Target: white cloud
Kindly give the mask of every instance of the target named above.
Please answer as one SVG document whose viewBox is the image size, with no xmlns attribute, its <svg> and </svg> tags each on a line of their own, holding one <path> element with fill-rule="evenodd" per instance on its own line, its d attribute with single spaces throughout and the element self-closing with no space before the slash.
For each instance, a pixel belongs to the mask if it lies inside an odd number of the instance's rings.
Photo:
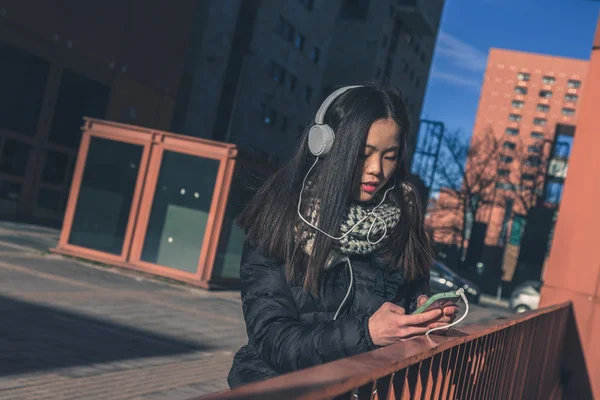
<svg viewBox="0 0 600 400">
<path fill-rule="evenodd" d="M 468 71 L 477 72 L 485 70 L 487 63 L 487 54 L 466 42 L 463 41 L 445 32 L 440 32 L 437 43 L 436 53 L 437 53 L 445 58 L 452 64 L 457 67 Z"/>
<path fill-rule="evenodd" d="M 481 85 L 481 81 L 474 77 L 469 77 L 458 75 L 457 74 L 433 70 L 430 75 L 431 79 L 439 80 L 447 83 L 456 85 L 461 86 L 465 86 L 477 91 L 479 90 Z"/>
</svg>

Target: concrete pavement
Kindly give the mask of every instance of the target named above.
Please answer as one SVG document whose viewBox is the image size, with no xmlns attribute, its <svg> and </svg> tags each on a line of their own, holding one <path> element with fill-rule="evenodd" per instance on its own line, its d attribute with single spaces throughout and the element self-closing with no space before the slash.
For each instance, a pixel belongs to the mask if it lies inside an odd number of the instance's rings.
<svg viewBox="0 0 600 400">
<path fill-rule="evenodd" d="M 58 232 L 52 229 L 5 222 L 0 222 L 0 398 L 5 400 L 20 399 L 187 399 L 227 389 L 226 378 L 234 352 L 247 341 L 238 292 L 209 292 L 150 278 L 144 275 L 112 267 L 103 267 L 47 253 L 47 249 L 57 244 Z M 475 307 L 467 318 L 470 323 L 506 315 L 506 311 L 497 306 Z"/>
</svg>

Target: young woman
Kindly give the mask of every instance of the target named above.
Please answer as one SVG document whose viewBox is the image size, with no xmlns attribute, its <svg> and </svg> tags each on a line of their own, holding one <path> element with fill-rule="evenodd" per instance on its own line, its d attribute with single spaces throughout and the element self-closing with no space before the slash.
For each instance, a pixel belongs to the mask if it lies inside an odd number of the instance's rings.
<svg viewBox="0 0 600 400">
<path fill-rule="evenodd" d="M 455 306 L 414 315 L 409 315 L 427 299 L 431 256 L 429 240 L 424 228 L 420 202 L 416 190 L 409 182 L 405 155 L 409 121 L 406 105 L 397 92 L 387 88 L 371 86 L 354 86 L 340 89 L 327 98 L 317 114 L 314 125 L 303 136 L 297 152 L 290 162 L 270 178 L 258 192 L 238 220 L 247 235 L 241 267 L 243 309 L 249 341 L 235 356 L 228 380 L 233 387 L 338 359 L 392 344 L 450 323 L 456 310 Z"/>
</svg>

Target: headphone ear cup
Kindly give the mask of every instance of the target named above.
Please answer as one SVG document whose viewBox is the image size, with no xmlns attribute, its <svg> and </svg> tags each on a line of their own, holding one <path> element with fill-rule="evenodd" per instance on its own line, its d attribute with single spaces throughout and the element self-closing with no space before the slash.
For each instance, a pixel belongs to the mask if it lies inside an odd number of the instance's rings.
<svg viewBox="0 0 600 400">
<path fill-rule="evenodd" d="M 335 137 L 333 130 L 328 124 L 324 124 L 322 125 L 315 125 L 310 128 L 308 139 L 308 143 L 309 149 L 313 155 L 318 156 L 325 156 L 332 148 Z"/>
</svg>

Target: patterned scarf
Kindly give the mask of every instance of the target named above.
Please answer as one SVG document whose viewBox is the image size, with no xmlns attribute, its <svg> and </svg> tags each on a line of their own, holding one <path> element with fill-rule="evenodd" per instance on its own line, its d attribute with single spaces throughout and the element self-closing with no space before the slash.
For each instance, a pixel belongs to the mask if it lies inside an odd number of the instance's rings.
<svg viewBox="0 0 600 400">
<path fill-rule="evenodd" d="M 328 259 L 327 268 L 332 267 L 341 257 L 352 255 L 366 255 L 374 253 L 385 244 L 386 238 L 375 244 L 381 237 L 385 231 L 383 224 L 387 227 L 387 235 L 389 235 L 399 222 L 401 212 L 399 208 L 387 200 L 371 214 L 368 214 L 375 208 L 375 204 L 351 203 L 346 209 L 346 214 L 338 233 L 329 233 L 333 236 L 339 237 L 348 232 L 361 218 L 366 218 L 347 235 L 339 240 L 335 240 L 333 249 Z M 303 231 L 301 239 L 304 250 L 307 254 L 311 254 L 316 232 L 312 227 L 306 227 Z M 317 226 L 318 212 L 318 203 L 314 200 L 309 202 L 308 215 L 304 217 L 313 224 Z"/>
</svg>

